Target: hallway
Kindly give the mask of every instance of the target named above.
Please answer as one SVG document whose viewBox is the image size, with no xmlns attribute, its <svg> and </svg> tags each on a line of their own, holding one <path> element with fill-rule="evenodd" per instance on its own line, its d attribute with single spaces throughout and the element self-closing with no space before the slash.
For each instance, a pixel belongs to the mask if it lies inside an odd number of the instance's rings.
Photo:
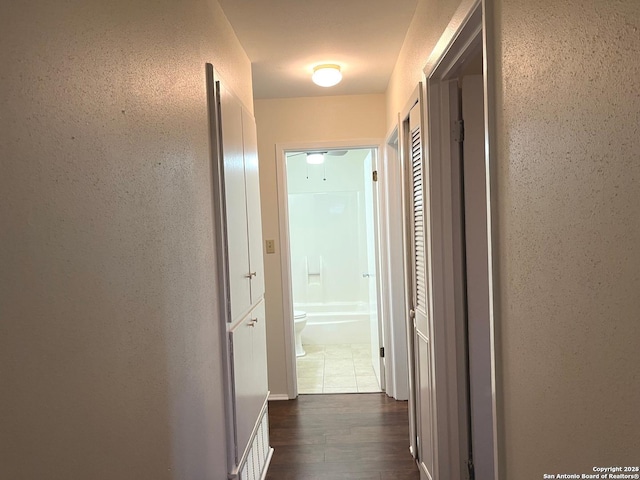
<svg viewBox="0 0 640 480">
<path fill-rule="evenodd" d="M 408 432 L 407 402 L 400 402 L 388 397 L 384 393 L 375 394 L 320 395 L 300 395 L 297 400 L 269 402 L 269 411 L 271 444 L 275 451 L 266 480 L 419 480 L 419 473 L 408 450 Z"/>
</svg>

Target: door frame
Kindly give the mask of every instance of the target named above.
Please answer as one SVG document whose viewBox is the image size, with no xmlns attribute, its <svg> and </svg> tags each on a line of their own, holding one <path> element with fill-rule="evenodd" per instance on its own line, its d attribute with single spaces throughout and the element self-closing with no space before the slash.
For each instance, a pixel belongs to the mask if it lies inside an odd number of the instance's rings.
<svg viewBox="0 0 640 480">
<path fill-rule="evenodd" d="M 434 380 L 438 397 L 447 395 L 449 402 L 437 401 L 437 424 L 447 426 L 445 430 L 437 432 L 439 448 L 440 465 L 444 461 L 461 466 L 467 460 L 463 457 L 470 441 L 465 427 L 468 404 L 466 381 L 466 335 L 464 321 L 465 284 L 454 246 L 457 224 L 461 219 L 456 214 L 456 183 L 460 178 L 452 160 L 456 158 L 452 135 L 450 112 L 456 100 L 448 81 L 469 56 L 482 49 L 483 61 L 484 128 L 488 251 L 489 325 L 485 333 L 490 340 L 488 347 L 491 360 L 489 376 L 491 396 L 491 437 L 494 465 L 494 479 L 498 479 L 498 446 L 496 358 L 495 337 L 497 278 L 493 275 L 497 270 L 496 258 L 491 253 L 497 249 L 496 223 L 495 167 L 494 163 L 495 139 L 494 117 L 495 93 L 491 86 L 495 60 L 492 50 L 488 46 L 491 12 L 487 10 L 486 0 L 463 0 L 427 61 L 424 69 L 426 93 L 425 109 L 427 149 L 425 153 L 430 171 L 430 209 L 433 238 L 430 256 L 442 259 L 430 266 L 434 286 L 440 284 L 442 288 L 434 288 L 431 300 L 432 319 L 434 331 Z"/>
<path fill-rule="evenodd" d="M 293 304 L 291 270 L 287 181 L 286 162 L 286 153 L 293 151 L 318 150 L 371 149 L 376 151 L 376 158 L 380 169 L 380 160 L 384 147 L 381 139 L 356 139 L 352 140 L 282 143 L 276 144 L 276 171 L 280 252 L 282 296 L 282 310 L 283 314 L 287 393 L 289 399 L 294 399 L 298 396 L 294 325 L 294 319 L 290 312 L 293 312 Z M 383 237 L 384 222 L 380 222 L 380 195 L 378 195 L 376 209 L 378 216 L 375 220 L 377 224 L 377 235 L 376 244 L 378 252 L 376 262 L 378 270 L 376 281 L 380 339 L 381 345 L 385 346 L 385 326 L 388 322 L 385 313 L 385 302 L 381 291 L 380 278 L 383 274 L 384 262 L 381 257 L 384 250 L 379 240 Z M 385 368 L 381 370 L 381 386 L 383 390 L 390 373 L 384 361 Z"/>
<path fill-rule="evenodd" d="M 381 259 L 383 264 L 382 290 L 386 301 L 385 312 L 387 319 L 385 333 L 385 347 L 386 367 L 389 374 L 386 383 L 386 394 L 398 400 L 409 400 L 410 384 L 409 356 L 407 339 L 406 304 L 406 285 L 404 215 L 404 172 L 402 163 L 399 127 L 395 125 L 386 136 L 385 152 L 381 159 L 382 164 L 380 177 L 382 197 L 381 199 L 384 210 L 381 216 L 385 235 L 382 239 Z"/>
</svg>

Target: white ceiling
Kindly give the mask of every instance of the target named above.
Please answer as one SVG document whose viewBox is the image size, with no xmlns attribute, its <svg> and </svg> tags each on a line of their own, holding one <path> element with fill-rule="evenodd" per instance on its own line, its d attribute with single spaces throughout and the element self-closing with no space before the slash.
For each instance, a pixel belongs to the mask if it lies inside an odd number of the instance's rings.
<svg viewBox="0 0 640 480">
<path fill-rule="evenodd" d="M 254 95 L 257 99 L 311 96 L 384 93 L 418 0 L 218 0 L 252 63 Z M 314 66 L 323 63 L 336 63 L 342 66 L 343 81 L 335 87 L 325 88 L 314 85 L 310 77 Z"/>
</svg>

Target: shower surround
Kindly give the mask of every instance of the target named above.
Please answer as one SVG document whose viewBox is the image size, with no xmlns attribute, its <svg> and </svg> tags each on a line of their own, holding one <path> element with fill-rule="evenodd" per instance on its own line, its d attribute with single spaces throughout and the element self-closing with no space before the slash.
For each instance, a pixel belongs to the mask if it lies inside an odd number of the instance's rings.
<svg viewBox="0 0 640 480">
<path fill-rule="evenodd" d="M 287 162 L 288 201 L 291 257 L 292 290 L 295 310 L 307 311 L 307 324 L 302 333 L 303 344 L 313 345 L 353 344 L 370 342 L 369 286 L 367 277 L 362 274 L 367 272 L 367 247 L 365 209 L 364 158 L 369 154 L 370 150 L 355 150 L 343 156 L 327 156 L 324 165 L 307 165 L 304 155 L 290 157 Z"/>
</svg>

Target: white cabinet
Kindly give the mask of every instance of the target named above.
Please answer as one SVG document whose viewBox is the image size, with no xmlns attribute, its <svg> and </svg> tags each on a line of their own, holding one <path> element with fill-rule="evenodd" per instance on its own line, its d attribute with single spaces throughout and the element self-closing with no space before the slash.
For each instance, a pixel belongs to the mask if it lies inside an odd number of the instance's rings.
<svg viewBox="0 0 640 480">
<path fill-rule="evenodd" d="M 269 444 L 267 408 L 268 389 L 267 380 L 266 329 L 264 297 L 264 277 L 256 128 L 254 119 L 232 92 L 215 78 L 212 65 L 207 65 L 207 72 L 212 146 L 213 202 L 216 233 L 219 289 L 221 302 L 222 328 L 227 339 L 222 358 L 226 371 L 225 395 L 227 402 L 227 453 L 230 479 L 245 480 L 259 480 L 264 476 L 273 452 Z"/>
<path fill-rule="evenodd" d="M 230 337 L 233 365 L 233 392 L 234 396 L 236 437 L 238 445 L 248 445 L 251 438 L 256 421 L 260 416 L 265 400 L 267 389 L 266 350 L 266 330 L 264 301 L 261 301 L 243 321 L 237 323 L 230 333 Z"/>
<path fill-rule="evenodd" d="M 256 129 L 254 119 L 243 107 L 237 98 L 220 83 L 221 148 L 223 159 L 223 175 L 228 265 L 230 305 L 230 321 L 236 321 L 243 317 L 264 295 L 264 278 L 258 165 Z"/>
<path fill-rule="evenodd" d="M 265 286 L 263 259 L 263 249 L 260 200 L 260 187 L 259 182 L 257 137 L 255 119 L 243 108 L 242 114 L 243 136 L 245 167 L 245 178 L 247 201 L 247 220 L 249 240 L 249 265 L 251 272 L 255 274 L 251 279 L 251 303 L 254 304 L 264 296 Z"/>
</svg>

